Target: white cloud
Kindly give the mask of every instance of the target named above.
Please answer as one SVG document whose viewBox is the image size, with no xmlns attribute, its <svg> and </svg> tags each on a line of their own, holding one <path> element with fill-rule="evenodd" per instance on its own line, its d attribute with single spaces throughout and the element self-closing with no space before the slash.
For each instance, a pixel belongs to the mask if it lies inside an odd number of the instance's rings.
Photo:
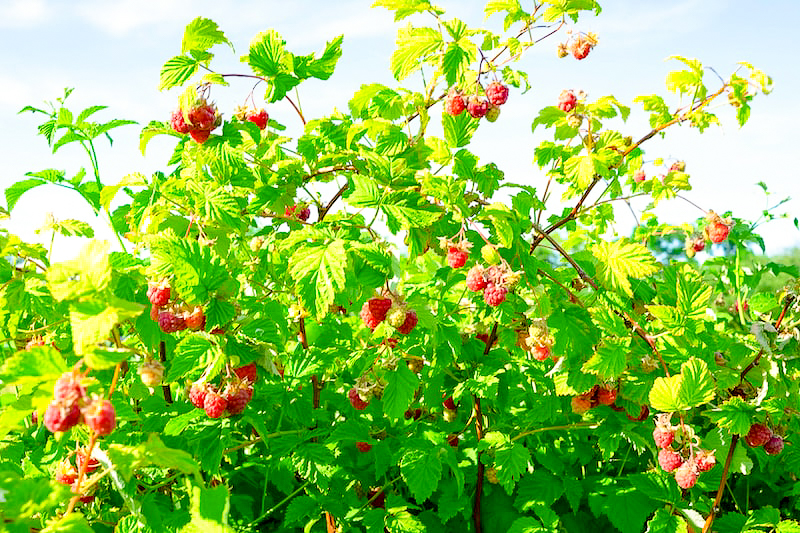
<svg viewBox="0 0 800 533">
<path fill-rule="evenodd" d="M 45 0 L 11 0 L 0 4 L 0 27 L 5 28 L 26 28 L 45 21 L 49 16 L 53 9 L 47 6 Z"/>
</svg>

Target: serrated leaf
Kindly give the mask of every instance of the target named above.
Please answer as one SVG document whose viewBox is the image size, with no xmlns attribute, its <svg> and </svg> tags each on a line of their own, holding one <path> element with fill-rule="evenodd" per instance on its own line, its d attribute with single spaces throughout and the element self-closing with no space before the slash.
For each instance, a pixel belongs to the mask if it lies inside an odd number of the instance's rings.
<svg viewBox="0 0 800 533">
<path fill-rule="evenodd" d="M 27 386 L 36 385 L 50 381 L 55 382 L 68 368 L 64 359 L 60 352 L 51 346 L 35 346 L 28 350 L 19 351 L 5 359 L 0 369 L 0 383 L 3 387 L 12 386 Z"/>
<path fill-rule="evenodd" d="M 408 486 L 417 503 L 421 505 L 427 500 L 436 489 L 440 481 L 442 470 L 442 465 L 438 455 L 431 450 L 414 449 L 405 453 L 402 458 L 400 464 L 400 468 L 401 476 Z"/>
<path fill-rule="evenodd" d="M 630 297 L 633 296 L 629 278 L 640 278 L 654 274 L 660 269 L 660 265 L 647 248 L 638 243 L 621 240 L 613 242 L 600 242 L 592 246 L 591 251 L 600 264 L 596 275 L 612 290 L 620 290 Z"/>
<path fill-rule="evenodd" d="M 600 345 L 589 360 L 585 362 L 581 369 L 584 372 L 591 373 L 596 375 L 605 380 L 617 379 L 625 370 L 627 366 L 627 346 L 608 340 Z"/>
<path fill-rule="evenodd" d="M 756 413 L 756 408 L 738 397 L 734 396 L 716 408 L 705 413 L 712 421 L 720 427 L 727 429 L 732 433 L 743 435 L 748 432 L 753 418 Z"/>
<path fill-rule="evenodd" d="M 75 300 L 85 298 L 105 291 L 108 287 L 111 280 L 111 270 L 108 259 L 108 251 L 111 245 L 106 241 L 92 241 L 86 244 L 76 259 L 52 265 L 47 274 L 48 283 L 51 293 L 56 300 Z"/>
<path fill-rule="evenodd" d="M 399 30 L 396 42 L 396 48 L 391 57 L 390 67 L 396 80 L 401 81 L 421 66 L 421 62 L 428 56 L 439 50 L 443 46 L 442 35 L 434 29 L 426 27 L 414 28 L 410 25 Z"/>
<path fill-rule="evenodd" d="M 391 418 L 396 419 L 400 419 L 408 408 L 414 397 L 414 393 L 419 385 L 419 380 L 416 374 L 412 373 L 407 365 L 397 365 L 395 372 L 387 373 L 387 383 L 382 398 L 385 414 Z"/>
<path fill-rule="evenodd" d="M 176 347 L 169 364 L 165 379 L 165 383 L 172 383 L 178 381 L 191 372 L 198 368 L 205 366 L 208 362 L 223 358 L 223 354 L 217 344 L 211 342 L 208 338 L 198 335 L 192 335 L 183 338 Z"/>
<path fill-rule="evenodd" d="M 287 74 L 293 67 L 291 54 L 285 50 L 285 41 L 280 34 L 273 30 L 269 30 L 256 35 L 250 44 L 249 55 L 244 57 L 243 60 L 248 62 L 257 74 L 269 77 L 275 77 L 281 74 Z"/>
<path fill-rule="evenodd" d="M 533 517 L 519 517 L 512 523 L 507 532 L 508 533 L 544 533 L 549 531 L 541 527 L 541 523 Z"/>
<path fill-rule="evenodd" d="M 343 241 L 338 239 L 326 243 L 312 242 L 299 247 L 292 256 L 289 263 L 289 273 L 297 283 L 296 289 L 306 305 L 315 309 L 317 316 L 324 316 L 333 302 L 336 291 L 344 289 L 346 278 L 345 273 L 348 263 Z"/>
<path fill-rule="evenodd" d="M 311 496 L 303 495 L 293 498 L 287 507 L 284 517 L 284 526 L 288 527 L 296 524 L 300 524 L 304 525 L 310 517 L 319 515 L 321 510 L 319 504 Z"/>
<path fill-rule="evenodd" d="M 379 207 L 382 197 L 382 192 L 380 188 L 372 178 L 355 174 L 350 177 L 352 184 L 351 191 L 345 198 L 346 202 L 356 208 L 373 207 Z"/>
<path fill-rule="evenodd" d="M 233 51 L 233 46 L 230 41 L 226 38 L 223 32 L 219 30 L 217 23 L 209 19 L 201 17 L 197 17 L 186 26 L 184 33 L 182 44 L 182 53 L 185 54 L 191 51 L 205 51 L 217 44 L 225 43 L 229 45 Z"/>
<path fill-rule="evenodd" d="M 400 200 L 395 203 L 389 204 L 387 199 L 387 203 L 381 204 L 381 210 L 390 218 L 387 222 L 389 229 L 395 233 L 401 229 L 420 228 L 428 227 L 439 219 L 444 213 L 434 205 L 426 205 L 405 200 Z"/>
<path fill-rule="evenodd" d="M 648 521 L 646 533 L 687 533 L 688 530 L 686 521 L 682 517 L 675 515 L 664 509 L 658 509 L 652 518 Z"/>
<path fill-rule="evenodd" d="M 70 306 L 70 321 L 75 352 L 79 355 L 87 354 L 91 360 L 103 368 L 124 360 L 123 352 L 118 353 L 112 350 L 104 352 L 97 352 L 93 357 L 88 354 L 94 350 L 94 345 L 108 338 L 113 328 L 118 324 L 138 316 L 144 311 L 145 307 L 140 304 L 123 300 L 112 295 L 107 295 L 102 299 L 72 302 Z"/>
<path fill-rule="evenodd" d="M 498 480 L 510 495 L 513 491 L 514 485 L 527 470 L 529 459 L 530 461 L 530 451 L 519 443 L 516 442 L 503 445 L 497 448 L 495 454 L 495 466 L 497 473 Z"/>
<path fill-rule="evenodd" d="M 38 186 L 43 185 L 48 182 L 40 179 L 28 179 L 18 181 L 5 189 L 5 195 L 9 214 L 24 193 Z"/>
<path fill-rule="evenodd" d="M 678 374 L 670 377 L 657 377 L 649 394 L 649 402 L 652 408 L 659 411 L 670 412 L 681 410 L 684 407 L 678 398 L 678 393 L 681 387 L 682 381 L 682 375 Z"/>
<path fill-rule="evenodd" d="M 776 530 L 776 533 L 800 533 L 800 525 L 797 521 L 791 520 L 784 520 L 778 523 Z"/>
<path fill-rule="evenodd" d="M 199 68 L 199 63 L 195 60 L 184 55 L 180 55 L 169 59 L 162 67 L 160 74 L 160 80 L 158 88 L 160 91 L 174 87 L 180 86 L 191 78 Z"/>
<path fill-rule="evenodd" d="M 531 474 L 525 475 L 520 481 L 517 487 L 517 494 L 513 505 L 521 512 L 528 512 L 536 505 L 542 505 L 549 506 L 559 499 L 564 492 L 564 485 L 559 477 L 544 469 L 537 469 Z"/>
<path fill-rule="evenodd" d="M 713 399 L 715 392 L 715 387 L 714 380 L 704 360 L 692 357 L 682 365 L 681 370 L 682 380 L 680 389 L 678 393 L 678 401 L 682 404 L 684 409 L 698 406 L 709 402 Z"/>
</svg>

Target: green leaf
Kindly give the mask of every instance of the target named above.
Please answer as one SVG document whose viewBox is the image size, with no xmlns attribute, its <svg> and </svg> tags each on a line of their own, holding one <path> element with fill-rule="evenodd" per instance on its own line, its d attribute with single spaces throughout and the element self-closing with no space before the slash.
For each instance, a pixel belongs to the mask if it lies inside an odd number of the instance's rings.
<svg viewBox="0 0 800 533">
<path fill-rule="evenodd" d="M 608 288 L 615 291 L 620 290 L 630 297 L 633 297 L 629 278 L 640 278 L 651 275 L 659 270 L 660 265 L 646 247 L 638 243 L 621 240 L 613 242 L 599 242 L 591 247 L 591 251 L 599 263 L 598 276 Z"/>
<path fill-rule="evenodd" d="M 541 527 L 541 523 L 533 517 L 519 517 L 512 523 L 507 532 L 508 533 L 545 533 L 549 531 Z"/>
<path fill-rule="evenodd" d="M 521 512 L 528 512 L 537 505 L 542 505 L 549 506 L 559 499 L 564 492 L 564 485 L 561 478 L 544 469 L 537 469 L 531 474 L 525 475 L 518 484 L 516 497 L 513 505 Z"/>
<path fill-rule="evenodd" d="M 527 448 L 517 442 L 502 445 L 496 449 L 495 456 L 495 466 L 497 473 L 498 480 L 509 494 L 513 493 L 514 485 L 527 470 L 530 454 Z"/>
<path fill-rule="evenodd" d="M 391 418 L 396 420 L 402 418 L 414 397 L 414 393 L 419 385 L 419 380 L 416 374 L 412 373 L 406 364 L 398 364 L 395 371 L 387 374 L 387 382 L 382 398 L 385 414 Z"/>
<path fill-rule="evenodd" d="M 391 57 L 391 63 L 390 67 L 394 76 L 398 81 L 402 81 L 410 74 L 421 67 L 422 61 L 432 54 L 440 50 L 443 45 L 442 35 L 431 27 L 414 28 L 410 25 L 405 28 L 401 28 L 398 32 L 395 50 Z"/>
<path fill-rule="evenodd" d="M 306 56 L 293 56 L 293 71 L 296 76 L 301 79 L 312 77 L 323 80 L 328 80 L 333 73 L 336 65 L 342 53 L 341 47 L 344 37 L 340 35 L 333 40 L 328 42 L 322 56 L 317 60 L 313 54 Z"/>
<path fill-rule="evenodd" d="M 195 529 L 182 529 L 187 533 L 191 531 L 202 531 L 206 533 L 228 533 L 232 531 L 228 526 L 228 515 L 230 508 L 229 494 L 227 486 L 223 484 L 213 488 L 206 489 L 196 486 L 191 486 L 191 504 L 190 508 L 191 520 L 190 525 Z"/>
<path fill-rule="evenodd" d="M 404 454 L 400 463 L 401 476 L 408 486 L 417 503 L 421 505 L 427 500 L 436 489 L 440 481 L 442 470 L 442 465 L 438 455 L 433 450 L 413 449 Z"/>
<path fill-rule="evenodd" d="M 46 184 L 46 181 L 39 179 L 28 179 L 18 181 L 5 189 L 5 194 L 8 212 L 10 213 L 22 195 L 26 192 L 38 186 Z"/>
<path fill-rule="evenodd" d="M 664 412 L 672 412 L 680 410 L 684 407 L 678 398 L 678 391 L 680 390 L 682 382 L 682 374 L 677 374 L 668 378 L 664 377 L 657 377 L 649 394 L 649 401 L 652 408 Z"/>
<path fill-rule="evenodd" d="M 163 66 L 160 73 L 160 82 L 158 88 L 160 91 L 174 87 L 180 86 L 191 78 L 199 68 L 199 62 L 187 56 L 181 55 L 169 59 Z"/>
<path fill-rule="evenodd" d="M 373 179 L 356 174 L 350 177 L 352 185 L 350 188 L 351 192 L 345 197 L 346 202 L 356 208 L 373 207 L 379 207 L 382 197 L 382 193 L 380 188 Z"/>
<path fill-rule="evenodd" d="M 293 68 L 292 55 L 285 50 L 285 41 L 280 34 L 273 30 L 269 30 L 258 34 L 250 43 L 249 55 L 243 58 L 253 69 L 258 74 L 268 77 L 273 77 L 290 72 Z"/>
<path fill-rule="evenodd" d="M 595 178 L 596 175 L 603 176 L 607 176 L 609 171 L 606 164 L 592 153 L 591 155 L 576 155 L 571 157 L 565 162 L 564 167 L 565 174 L 567 178 L 574 180 L 577 186 L 582 189 L 588 187 Z"/>
<path fill-rule="evenodd" d="M 434 6 L 427 0 L 376 0 L 371 7 L 384 7 L 395 12 L 395 21 L 401 20 L 415 13 L 422 13 L 430 10 L 439 14 L 443 12 Z"/>
<path fill-rule="evenodd" d="M 130 349 L 124 348 L 119 348 L 100 346 L 93 346 L 83 350 L 83 356 L 87 366 L 93 369 L 100 369 L 109 368 L 128 359 L 133 353 Z"/>
<path fill-rule="evenodd" d="M 777 526 L 776 533 L 800 533 L 800 525 L 797 521 L 791 520 L 782 520 Z"/>
<path fill-rule="evenodd" d="M 316 309 L 316 315 L 321 317 L 327 314 L 329 306 L 333 303 L 336 291 L 344 289 L 346 279 L 345 272 L 348 264 L 344 241 L 338 239 L 325 243 L 313 242 L 300 246 L 291 257 L 289 264 L 289 273 L 297 283 L 296 290 L 307 306 Z"/>
<path fill-rule="evenodd" d="M 199 335 L 192 335 L 183 338 L 176 347 L 168 366 L 168 370 L 166 374 L 165 383 L 171 383 L 179 381 L 185 376 L 198 368 L 204 367 L 210 362 L 224 359 L 224 355 L 222 351 L 216 343 L 212 343 L 207 337 Z"/>
<path fill-rule="evenodd" d="M 709 402 L 713 399 L 715 392 L 715 383 L 706 363 L 702 360 L 692 356 L 687 362 L 683 363 L 681 373 L 683 377 L 678 395 L 679 402 L 682 403 L 684 409 L 698 406 Z"/>
<path fill-rule="evenodd" d="M 444 130 L 445 139 L 451 148 L 457 148 L 467 146 L 470 142 L 472 136 L 479 126 L 479 121 L 472 118 L 466 113 L 462 113 L 456 116 L 445 113 L 442 116 L 442 122 Z"/>
<path fill-rule="evenodd" d="M 66 362 L 60 352 L 50 345 L 32 347 L 30 350 L 19 351 L 5 359 L 0 369 L 0 383 L 3 387 L 12 386 L 17 386 L 21 387 L 40 384 L 48 382 L 55 382 L 68 368 Z"/>
<path fill-rule="evenodd" d="M 608 339 L 603 342 L 594 353 L 590 359 L 583 364 L 582 371 L 594 374 L 605 380 L 617 379 L 625 370 L 627 366 L 627 359 L 628 347 L 621 343 Z"/>
<path fill-rule="evenodd" d="M 390 230 L 395 233 L 402 229 L 406 229 L 422 227 L 428 227 L 439 219 L 443 215 L 443 211 L 438 207 L 432 204 L 426 203 L 418 193 L 398 193 L 386 200 L 380 209 L 388 216 L 387 224 Z"/>
<path fill-rule="evenodd" d="M 646 533 L 687 533 L 688 530 L 686 522 L 682 517 L 672 514 L 665 509 L 658 509 L 652 518 L 648 521 Z"/>
<path fill-rule="evenodd" d="M 84 517 L 80 512 L 74 512 L 62 518 L 58 517 L 54 518 L 48 525 L 48 526 L 41 530 L 41 533 L 94 533 L 94 531 Z"/>
<path fill-rule="evenodd" d="M 75 354 L 82 355 L 94 351 L 94 345 L 108 338 L 113 328 L 118 324 L 138 316 L 144 311 L 145 307 L 140 304 L 126 301 L 108 294 L 105 298 L 86 301 L 73 302 L 70 306 L 70 320 Z M 125 359 L 122 352 L 116 352 L 110 350 L 97 352 L 90 359 L 100 365 L 98 368 L 104 368 Z"/>
<path fill-rule="evenodd" d="M 716 408 L 705 413 L 712 421 L 720 427 L 727 429 L 732 433 L 743 435 L 748 432 L 753 418 L 756 413 L 756 407 L 735 396 Z"/>
<path fill-rule="evenodd" d="M 303 525 L 308 521 L 309 517 L 318 516 L 321 511 L 319 503 L 310 496 L 304 495 L 293 498 L 287 507 L 284 519 L 284 526 L 291 526 L 296 524 Z"/>
<path fill-rule="evenodd" d="M 182 44 L 182 53 L 185 54 L 191 51 L 206 51 L 216 44 L 224 43 L 229 45 L 233 51 L 233 46 L 230 41 L 226 38 L 223 32 L 218 29 L 218 25 L 212 20 L 200 17 L 197 17 L 186 26 L 184 33 Z"/>
<path fill-rule="evenodd" d="M 85 298 L 105 291 L 108 287 L 111 280 L 111 270 L 108 259 L 108 251 L 111 245 L 106 241 L 93 241 L 86 244 L 76 259 L 52 265 L 47 274 L 48 283 L 51 293 L 56 300 L 75 300 Z"/>
</svg>

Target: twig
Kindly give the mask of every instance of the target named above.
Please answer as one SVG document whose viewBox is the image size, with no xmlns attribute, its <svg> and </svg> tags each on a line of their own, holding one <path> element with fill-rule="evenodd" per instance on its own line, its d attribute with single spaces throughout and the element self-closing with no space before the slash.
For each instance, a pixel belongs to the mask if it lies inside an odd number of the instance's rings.
<svg viewBox="0 0 800 533">
<path fill-rule="evenodd" d="M 329 211 L 333 205 L 343 194 L 347 190 L 349 186 L 349 181 L 342 186 L 324 208 L 320 211 L 319 216 L 319 221 L 322 221 Z"/>
<path fill-rule="evenodd" d="M 475 533 L 482 533 L 481 514 L 481 500 L 485 468 L 481 460 L 482 452 L 479 452 L 477 460 L 477 469 L 476 490 L 473 511 L 473 519 L 475 527 Z M 475 427 L 477 439 L 478 441 L 482 440 L 484 433 L 484 421 L 481 409 L 480 398 L 475 394 L 473 394 Z M 488 355 L 489 351 L 497 338 L 498 323 L 496 321 L 493 326 L 484 350 L 484 355 Z"/>
<path fill-rule="evenodd" d="M 593 289 L 598 290 L 599 288 L 592 278 L 586 274 L 583 270 L 567 252 L 544 230 L 537 224 L 533 223 L 534 228 L 544 239 L 548 240 L 551 244 L 570 264 L 576 271 L 582 280 L 586 281 Z"/>
<path fill-rule="evenodd" d="M 171 404 L 173 401 L 169 384 L 163 384 L 162 387 L 164 397 L 167 404 Z M 161 340 L 159 344 L 159 357 L 162 364 L 166 362 L 166 348 L 165 341 Z"/>
</svg>

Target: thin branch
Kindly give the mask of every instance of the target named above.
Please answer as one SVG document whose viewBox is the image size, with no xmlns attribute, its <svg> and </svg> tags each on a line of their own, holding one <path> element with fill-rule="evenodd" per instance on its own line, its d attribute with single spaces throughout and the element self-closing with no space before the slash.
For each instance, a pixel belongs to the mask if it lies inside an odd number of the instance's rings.
<svg viewBox="0 0 800 533">
<path fill-rule="evenodd" d="M 322 221 L 332 207 L 334 203 L 338 200 L 349 187 L 349 181 L 342 186 L 324 208 L 320 211 L 318 220 Z"/>
<path fill-rule="evenodd" d="M 592 278 L 585 273 L 585 272 L 565 250 L 544 230 L 537 224 L 533 223 L 534 228 L 544 239 L 548 240 L 553 247 L 565 258 L 576 271 L 582 280 L 586 281 L 594 290 L 599 290 L 599 288 Z"/>
</svg>

